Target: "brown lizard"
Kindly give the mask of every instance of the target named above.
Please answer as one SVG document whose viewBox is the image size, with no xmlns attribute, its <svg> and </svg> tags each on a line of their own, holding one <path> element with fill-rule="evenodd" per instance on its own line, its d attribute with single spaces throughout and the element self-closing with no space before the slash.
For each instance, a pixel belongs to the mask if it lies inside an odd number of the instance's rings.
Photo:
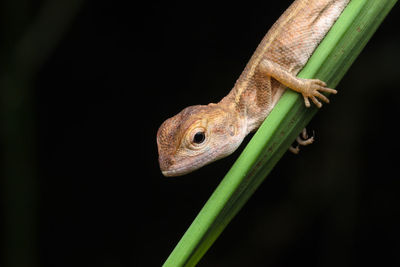
<svg viewBox="0 0 400 267">
<path fill-rule="evenodd" d="M 306 108 L 310 106 L 310 100 L 318 107 L 322 106 L 321 101 L 329 103 L 328 98 L 320 92 L 336 94 L 336 90 L 328 88 L 323 81 L 316 79 L 304 79 L 296 77 L 297 73 L 302 69 L 315 49 L 330 29 L 350 0 L 296 0 L 283 14 L 270 29 L 259 45 L 229 94 L 218 103 L 211 103 L 207 105 L 201 105 L 189 106 L 176 115 L 166 120 L 160 127 L 157 134 L 157 140 L 160 166 L 162 173 L 166 176 L 178 176 L 188 173 L 216 160 L 225 157 L 233 152 L 241 143 L 246 135 L 258 128 L 271 111 L 287 87 L 302 94 Z"/>
</svg>

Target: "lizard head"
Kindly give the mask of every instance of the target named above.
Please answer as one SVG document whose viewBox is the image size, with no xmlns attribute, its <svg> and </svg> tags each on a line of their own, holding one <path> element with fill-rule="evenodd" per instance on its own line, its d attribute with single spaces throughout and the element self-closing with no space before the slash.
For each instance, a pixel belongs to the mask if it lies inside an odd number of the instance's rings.
<svg viewBox="0 0 400 267">
<path fill-rule="evenodd" d="M 157 141 L 160 167 L 164 176 L 177 176 L 186 174 L 195 170 L 218 159 L 225 157 L 232 153 L 240 144 L 245 136 L 244 123 L 241 122 L 238 115 L 231 111 L 221 107 L 217 104 L 211 104 L 207 105 L 201 105 L 189 106 L 173 117 L 166 120 L 160 127 L 157 134 Z"/>
</svg>

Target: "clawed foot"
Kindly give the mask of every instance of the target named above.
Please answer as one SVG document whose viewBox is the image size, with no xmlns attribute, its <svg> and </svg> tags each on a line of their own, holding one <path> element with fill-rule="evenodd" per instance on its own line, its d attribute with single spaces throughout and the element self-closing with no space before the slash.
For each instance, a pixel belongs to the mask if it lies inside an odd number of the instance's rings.
<svg viewBox="0 0 400 267">
<path fill-rule="evenodd" d="M 337 90 L 329 88 L 326 87 L 326 83 L 318 79 L 302 79 L 303 85 L 301 86 L 303 90 L 301 90 L 302 96 L 303 94 L 304 102 L 306 107 L 310 107 L 310 103 L 309 99 L 311 98 L 312 102 L 319 108 L 321 108 L 322 104 L 319 100 L 319 99 L 325 102 L 325 103 L 329 103 L 329 99 L 324 95 L 320 92 L 325 92 L 335 94 L 337 93 Z"/>
<path fill-rule="evenodd" d="M 291 146 L 289 149 L 292 153 L 297 154 L 300 152 L 300 146 L 306 146 L 312 144 L 314 140 L 314 134 L 313 132 L 313 136 L 309 137 L 308 136 L 306 129 L 305 127 L 302 131 L 302 133 L 296 138 L 296 142 L 299 144 L 295 147 Z"/>
</svg>

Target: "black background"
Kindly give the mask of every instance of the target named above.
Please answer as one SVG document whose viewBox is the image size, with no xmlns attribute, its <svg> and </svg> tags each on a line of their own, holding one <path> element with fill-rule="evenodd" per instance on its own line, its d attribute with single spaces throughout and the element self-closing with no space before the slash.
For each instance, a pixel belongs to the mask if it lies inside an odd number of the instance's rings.
<svg viewBox="0 0 400 267">
<path fill-rule="evenodd" d="M 243 148 L 229 157 L 183 177 L 165 178 L 160 173 L 157 160 L 156 132 L 162 122 L 188 105 L 216 102 L 229 92 L 262 37 L 291 1 L 238 2 L 227 5 L 198 2 L 182 3 L 162 2 L 140 5 L 131 1 L 88 1 L 83 3 L 60 38 L 31 77 L 24 82 L 26 98 L 31 97 L 30 105 L 23 108 L 32 118 L 25 134 L 32 137 L 33 142 L 28 150 L 25 163 L 35 171 L 21 178 L 17 185 L 10 185 L 10 168 L 27 168 L 23 165 L 14 166 L 7 161 L 10 150 L 4 149 L 1 157 L 4 176 L 2 206 L 3 249 L 1 255 L 3 266 L 18 266 L 19 260 L 28 266 L 160 266 L 167 257 Z M 296 156 L 287 153 L 238 215 L 233 220 L 200 262 L 200 266 L 398 266 L 400 262 L 399 200 L 400 184 L 398 173 L 398 104 L 400 97 L 400 59 L 399 10 L 396 6 L 386 19 L 338 86 L 339 94 L 331 98 L 331 104 L 325 105 L 307 128 L 316 132 L 316 142 Z M 3 36 L 15 35 L 3 48 L 2 54 L 12 53 L 27 28 L 34 23 L 46 2 L 22 1 L 29 15 L 16 31 L 13 23 L 2 25 Z M 7 147 L 6 128 L 13 124 L 4 123 L 2 147 Z M 29 226 L 31 230 L 18 236 L 20 224 Z M 21 210 L 14 210 L 11 204 L 22 200 Z"/>
</svg>

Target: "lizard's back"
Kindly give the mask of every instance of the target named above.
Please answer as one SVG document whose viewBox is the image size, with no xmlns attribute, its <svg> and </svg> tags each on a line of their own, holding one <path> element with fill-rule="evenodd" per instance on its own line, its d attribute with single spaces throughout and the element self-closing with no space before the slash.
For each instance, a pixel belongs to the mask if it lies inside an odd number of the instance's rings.
<svg viewBox="0 0 400 267">
<path fill-rule="evenodd" d="M 318 45 L 327 33 L 350 0 L 296 0 L 282 15 L 271 28 L 260 43 L 232 90 L 235 96 L 236 101 L 239 102 L 242 94 L 246 94 L 248 99 L 252 97 L 247 96 L 254 91 L 262 89 L 270 91 L 268 107 L 272 109 L 283 92 L 285 87 L 281 86 L 278 82 L 273 79 L 268 79 L 264 76 L 257 74 L 257 68 L 263 59 L 267 59 L 278 64 L 295 75 L 302 69 Z"/>
</svg>

